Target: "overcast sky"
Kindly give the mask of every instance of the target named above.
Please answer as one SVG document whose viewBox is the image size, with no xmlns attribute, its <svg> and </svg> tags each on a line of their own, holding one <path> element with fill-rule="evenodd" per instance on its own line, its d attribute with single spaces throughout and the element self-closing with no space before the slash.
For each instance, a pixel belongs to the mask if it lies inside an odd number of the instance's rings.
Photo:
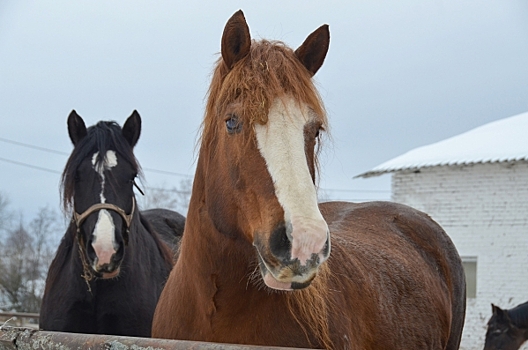
<svg viewBox="0 0 528 350">
<path fill-rule="evenodd" d="M 74 108 L 89 126 L 100 120 L 114 120 L 122 124 L 135 108 L 144 120 L 142 134 L 135 153 L 143 168 L 193 175 L 195 163 L 195 144 L 213 64 L 220 49 L 221 34 L 228 18 L 240 8 L 244 11 L 253 38 L 279 39 L 296 49 L 308 34 L 324 23 L 329 24 L 331 35 L 330 49 L 324 64 L 315 77 L 329 114 L 332 137 L 322 154 L 321 186 L 330 199 L 390 199 L 390 175 L 369 179 L 356 179 L 352 177 L 411 149 L 448 138 L 488 122 L 528 111 L 528 2 L 524 0 L 470 1 L 462 0 L 262 1 L 162 1 L 56 0 L 48 1 L 0 0 L 0 192 L 10 198 L 12 208 L 31 218 L 39 208 L 49 205 L 59 211 L 59 178 L 72 147 L 67 133 L 66 118 Z M 153 187 L 174 187 L 185 177 L 145 171 L 147 185 Z"/>
</svg>

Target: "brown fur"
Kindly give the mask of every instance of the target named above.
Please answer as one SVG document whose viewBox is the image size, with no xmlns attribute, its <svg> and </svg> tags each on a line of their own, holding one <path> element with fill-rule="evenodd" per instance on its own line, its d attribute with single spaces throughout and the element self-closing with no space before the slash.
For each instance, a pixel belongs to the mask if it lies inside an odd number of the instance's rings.
<svg viewBox="0 0 528 350">
<path fill-rule="evenodd" d="M 458 349 L 465 312 L 465 283 L 461 262 L 454 246 L 443 230 L 425 214 L 402 205 L 380 202 L 361 204 L 339 202 L 323 203 L 320 208 L 332 235 L 332 253 L 308 288 L 289 292 L 275 291 L 265 286 L 259 272 L 255 242 L 264 247 L 260 254 L 269 254 L 270 233 L 284 221 L 284 212 L 276 197 L 273 183 L 254 139 L 253 123 L 266 124 L 270 105 L 275 99 L 289 96 L 313 109 L 322 128 L 327 124 L 323 106 L 310 78 L 318 69 L 327 51 L 314 54 L 318 47 L 328 48 L 328 29 L 323 26 L 307 38 L 301 50 L 310 66 L 305 66 L 292 50 L 281 43 L 267 41 L 251 42 L 251 48 L 244 52 L 247 43 L 225 40 L 237 51 L 228 55 L 229 64 L 219 61 L 214 72 L 203 126 L 202 141 L 188 214 L 179 257 L 160 298 L 153 322 L 153 337 L 247 344 L 336 349 Z M 223 34 L 249 38 L 242 13 L 238 11 L 228 23 Z M 307 137 L 315 133 L 305 130 L 305 149 L 311 174 L 315 175 L 315 143 Z M 238 116 L 244 123 L 239 133 L 227 134 L 225 121 L 232 115 Z"/>
</svg>

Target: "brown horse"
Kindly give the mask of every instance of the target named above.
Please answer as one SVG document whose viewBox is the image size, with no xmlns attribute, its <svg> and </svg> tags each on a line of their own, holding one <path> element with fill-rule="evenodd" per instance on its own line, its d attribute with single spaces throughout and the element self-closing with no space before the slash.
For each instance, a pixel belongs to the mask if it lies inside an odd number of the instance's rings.
<svg viewBox="0 0 528 350">
<path fill-rule="evenodd" d="M 239 11 L 228 20 L 223 33 L 220 58 L 215 69 L 209 90 L 196 173 L 179 258 L 169 277 L 155 312 L 152 335 L 156 337 L 248 344 L 339 349 L 458 349 L 465 315 L 465 282 L 461 260 L 453 244 L 442 228 L 427 215 L 406 206 L 385 202 L 357 204 L 341 202 L 317 203 L 315 180 L 317 165 L 316 152 L 321 133 L 328 126 L 324 108 L 311 79 L 323 63 L 329 46 L 329 28 L 325 24 L 312 33 L 295 52 L 281 42 L 252 41 L 243 13 Z"/>
</svg>

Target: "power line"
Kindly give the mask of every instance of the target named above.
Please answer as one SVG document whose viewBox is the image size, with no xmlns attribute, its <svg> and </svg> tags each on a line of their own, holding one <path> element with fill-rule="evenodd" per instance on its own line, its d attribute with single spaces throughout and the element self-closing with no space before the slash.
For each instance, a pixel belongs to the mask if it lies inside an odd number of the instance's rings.
<svg viewBox="0 0 528 350">
<path fill-rule="evenodd" d="M 15 161 L 3 158 L 0 157 L 0 161 L 2 161 L 26 167 L 38 170 L 56 174 L 62 174 L 55 170 L 50 169 L 32 165 L 31 164 Z M 151 190 L 165 192 L 171 192 L 188 195 L 192 193 L 189 191 L 184 191 L 173 188 L 173 189 L 166 188 L 148 187 L 147 185 L 146 189 Z M 381 200 L 379 199 L 360 199 L 356 198 L 352 199 L 337 198 L 334 197 L 330 198 L 325 198 L 322 200 L 329 201 L 336 200 L 347 201 L 360 202 L 376 200 Z M 369 190 L 334 190 L 332 191 L 345 192 L 360 192 L 364 193 L 375 192 L 389 192 L 391 191 Z"/>
<path fill-rule="evenodd" d="M 69 156 L 69 153 L 56 150 L 42 147 L 29 144 L 21 142 L 15 141 L 0 137 L 0 141 L 3 142 L 12 144 L 24 147 L 38 150 L 46 152 L 51 153 L 67 156 Z M 143 168 L 143 170 L 167 175 L 176 176 L 188 177 L 192 177 L 192 175 L 181 173 L 169 171 L 150 168 Z"/>
<path fill-rule="evenodd" d="M 345 192 L 362 193 L 389 193 L 392 191 L 388 190 L 366 190 L 346 189 L 334 189 L 320 188 L 320 190 L 325 191 Z"/>
<path fill-rule="evenodd" d="M 3 158 L 0 158 L 0 161 L 2 161 L 18 165 L 43 171 L 57 174 L 61 174 L 61 172 L 54 170 L 42 167 L 36 166 L 26 163 L 15 161 Z"/>
<path fill-rule="evenodd" d="M 325 201 L 332 201 L 336 200 L 343 201 L 358 202 L 387 200 L 388 199 L 372 198 L 349 198 L 333 197 L 329 197 L 327 198 L 323 197 L 322 200 Z M 179 190 L 174 188 L 173 189 L 167 188 L 152 187 L 146 186 L 145 189 L 148 190 L 163 192 L 172 192 L 180 194 L 191 195 L 192 191 Z M 367 190 L 363 191 L 361 192 L 370 192 Z M 348 192 L 348 189 L 343 191 Z M 389 192 L 391 191 L 386 191 Z"/>
<path fill-rule="evenodd" d="M 162 170 L 160 170 L 149 168 L 142 168 L 143 170 L 157 173 L 169 175 L 187 177 L 193 177 L 192 175 L 181 173 L 174 172 Z"/>
<path fill-rule="evenodd" d="M 191 194 L 191 191 L 184 191 L 173 188 L 173 189 L 166 188 L 148 187 L 148 186 L 144 189 L 151 190 L 165 192 L 172 192 L 182 194 Z"/>
<path fill-rule="evenodd" d="M 51 149 L 20 142 L 7 139 L 0 137 L 0 141 L 38 150 L 51 153 L 68 156 L 69 153 L 59 151 Z M 391 193 L 391 190 L 366 190 L 344 189 L 335 189 L 319 188 L 320 191 L 327 192 L 337 192 L 360 193 Z M 0 161 L 6 162 L 23 166 L 34 169 L 48 172 L 57 174 L 61 174 L 61 172 L 54 170 L 37 166 L 30 164 L 11 160 L 3 158 L 0 158 Z M 150 168 L 143 168 L 143 170 L 151 172 L 174 176 L 179 176 L 191 178 L 192 175 L 181 173 L 169 171 Z M 155 190 L 164 190 L 166 191 L 181 192 L 176 190 L 169 190 L 158 188 L 149 188 Z"/>
<path fill-rule="evenodd" d="M 38 150 L 56 154 L 68 156 L 69 155 L 68 153 L 46 148 L 32 145 L 7 139 L 3 138 L 0 137 L 0 141 L 17 145 Z"/>
</svg>

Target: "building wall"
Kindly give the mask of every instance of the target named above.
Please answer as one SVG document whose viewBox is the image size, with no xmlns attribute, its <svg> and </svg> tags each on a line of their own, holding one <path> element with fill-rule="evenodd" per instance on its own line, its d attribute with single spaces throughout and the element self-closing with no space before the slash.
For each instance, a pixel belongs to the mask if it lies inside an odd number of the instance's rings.
<svg viewBox="0 0 528 350">
<path fill-rule="evenodd" d="M 477 258 L 476 298 L 468 298 L 466 319 L 461 348 L 465 350 L 483 349 L 487 321 L 491 316 L 491 303 L 508 309 L 528 300 L 528 162 L 512 164 L 498 163 L 477 164 L 470 166 L 444 166 L 425 168 L 418 172 L 397 172 L 392 175 L 392 200 L 409 205 L 427 213 L 444 228 L 455 244 L 462 258 Z M 527 342 L 522 349 L 528 349 Z"/>
</svg>

